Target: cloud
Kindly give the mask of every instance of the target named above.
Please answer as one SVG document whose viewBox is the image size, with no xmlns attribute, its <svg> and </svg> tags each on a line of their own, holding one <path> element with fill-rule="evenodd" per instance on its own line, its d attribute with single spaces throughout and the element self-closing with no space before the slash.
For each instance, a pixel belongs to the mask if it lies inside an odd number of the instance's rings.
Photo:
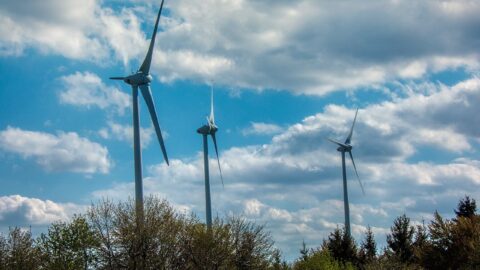
<svg viewBox="0 0 480 270">
<path fill-rule="evenodd" d="M 280 133 L 282 131 L 282 127 L 279 126 L 274 124 L 265 123 L 259 122 L 260 123 L 255 122 L 251 122 L 250 126 L 242 130 L 242 134 L 245 136 L 252 135 L 272 135 Z"/>
<path fill-rule="evenodd" d="M 43 200 L 35 198 L 24 197 L 20 195 L 12 195 L 8 196 L 4 196 L 0 197 L 0 225 L 7 226 L 20 226 L 18 227 L 33 225 L 48 225 L 55 221 L 63 220 L 65 221 L 76 213 L 80 213 L 87 208 L 84 206 L 78 205 L 71 203 L 57 203 L 50 200 Z"/>
<path fill-rule="evenodd" d="M 427 1 L 423 2 L 391 1 L 361 3 L 354 1 L 337 2 L 333 3 L 303 0 L 294 2 L 245 0 L 231 2 L 215 0 L 202 1 L 183 0 L 166 3 L 167 12 L 162 16 L 152 67 L 159 80 L 166 82 L 177 80 L 194 80 L 202 82 L 213 80 L 218 84 L 235 89 L 272 89 L 287 90 L 298 94 L 323 95 L 328 93 L 378 85 L 395 80 L 409 80 L 423 78 L 433 73 L 460 68 L 472 72 L 479 70 L 478 35 L 480 3 L 468 0 L 454 1 Z M 80 5 L 73 0 L 47 0 L 41 4 L 28 0 L 27 2 L 5 1 L 0 7 L 0 55 L 21 55 L 28 48 L 34 48 L 42 53 L 61 55 L 68 58 L 111 64 L 120 60 L 125 66 L 138 65 L 146 52 L 158 3 L 126 3 L 123 9 L 111 9 L 106 2 L 90 0 Z"/>
<path fill-rule="evenodd" d="M 360 177 L 365 186 L 367 196 L 363 196 L 350 163 L 347 160 L 347 173 L 353 234 L 359 242 L 368 224 L 373 227 L 379 242 L 385 243 L 385 235 L 396 216 L 406 213 L 416 222 L 429 219 L 435 210 L 448 217 L 460 198 L 467 194 L 480 199 L 480 193 L 476 191 L 480 185 L 480 161 L 470 156 L 480 136 L 476 130 L 470 127 L 476 125 L 477 119 L 471 105 L 480 97 L 480 78 L 473 77 L 450 87 L 439 85 L 428 85 L 428 89 L 418 89 L 412 85 L 413 91 L 404 97 L 360 108 L 352 140 L 353 152 Z M 343 202 L 340 154 L 336 151 L 336 147 L 324 138 L 330 137 L 343 140 L 349 131 L 356 110 L 336 105 L 327 105 L 321 113 L 306 117 L 303 121 L 287 127 L 267 144 L 242 147 L 233 147 L 219 153 L 225 184 L 225 190 L 221 186 L 214 157 L 210 158 L 212 199 L 212 207 L 218 215 L 240 214 L 260 224 L 265 224 L 272 233 L 277 244 L 290 259 L 296 257 L 303 238 L 311 246 L 318 246 L 331 230 L 343 224 Z M 204 213 L 203 155 L 199 154 L 184 160 L 172 159 L 170 167 L 160 164 L 149 167 L 144 181 L 146 194 L 154 193 L 203 217 Z M 133 182 L 114 185 L 108 189 L 95 191 L 95 197 L 112 196 L 123 198 L 134 195 Z M 444 156 L 441 161 L 415 159 L 418 149 L 434 152 L 431 156 Z"/>
<path fill-rule="evenodd" d="M 129 95 L 117 89 L 117 88 L 105 85 L 97 75 L 89 72 L 80 73 L 79 71 L 74 74 L 63 76 L 60 79 L 63 84 L 64 88 L 59 94 L 59 98 L 62 103 L 77 106 L 83 106 L 88 108 L 95 106 L 102 109 L 113 108 L 118 114 L 123 114 L 125 110 L 130 107 L 131 99 Z"/>
<path fill-rule="evenodd" d="M 128 61 L 139 56 L 148 46 L 147 40 L 140 28 L 142 16 L 135 15 L 135 9 L 126 8 L 116 11 L 102 5 L 102 1 L 90 0 L 80 2 L 73 0 L 50 0 L 39 2 L 32 0 L 28 0 L 21 3 L 9 1 L 2 1 L 0 8 L 0 56 L 18 56 L 24 54 L 27 48 L 33 48 L 43 54 L 60 55 L 67 58 L 105 64 L 114 62 L 113 59 L 120 60 L 126 65 Z"/>
<path fill-rule="evenodd" d="M 304 94 L 323 95 L 329 92 L 379 84 L 396 79 L 416 79 L 432 72 L 461 67 L 469 69 L 478 69 L 479 57 L 476 47 L 480 37 L 473 29 L 477 29 L 480 23 L 476 15 L 480 9 L 480 4 L 469 1 L 452 2 L 448 1 L 415 3 L 400 1 L 358 3 L 353 1 L 331 3 L 327 2 L 298 1 L 294 3 L 286 1 L 245 1 L 225 2 L 212 0 L 200 2 L 189 0 L 168 3 L 171 14 L 160 36 L 159 55 L 171 55 L 186 51 L 190 54 L 204 56 L 210 59 L 225 59 L 222 69 L 210 73 L 198 71 L 199 65 L 191 65 L 187 70 L 182 65 L 189 62 L 187 55 L 181 56 L 182 61 L 157 59 L 157 71 L 168 69 L 171 76 L 162 72 L 161 79 L 178 78 L 205 80 L 213 78 L 218 83 L 232 87 L 260 89 L 281 89 Z"/>
<path fill-rule="evenodd" d="M 48 171 L 66 171 L 80 173 L 108 173 L 113 164 L 108 155 L 108 150 L 104 146 L 81 137 L 76 132 L 67 132 L 69 133 L 60 132 L 56 135 L 43 132 L 29 131 L 9 126 L 4 130 L 0 132 L 0 148 L 2 151 L 20 155 L 24 158 L 32 158 L 44 169 Z"/>
<path fill-rule="evenodd" d="M 124 125 L 110 121 L 109 121 L 106 128 L 102 128 L 99 132 L 100 136 L 105 139 L 114 139 L 122 141 L 127 142 L 133 145 L 133 127 L 130 125 Z M 147 147 L 151 141 L 153 134 L 154 136 L 154 130 L 152 126 L 148 128 L 140 128 L 140 136 L 142 147 L 143 148 Z M 161 134 L 164 136 L 165 140 L 165 134 Z"/>
<path fill-rule="evenodd" d="M 94 0 L 88 0 L 81 3 L 71 0 L 64 1 L 54 0 L 48 0 L 41 3 L 29 0 L 22 3 L 18 3 L 10 1 L 3 1 L 0 9 L 1 19 L 0 33 L 2 37 L 0 40 L 0 53 L 3 55 L 17 55 L 22 54 L 25 49 L 29 47 L 37 48 L 42 53 L 50 53 L 59 54 L 69 58 L 78 59 L 100 59 L 109 57 L 107 48 L 103 46 L 101 38 L 95 34 L 95 22 L 98 15 L 98 3 Z"/>
</svg>

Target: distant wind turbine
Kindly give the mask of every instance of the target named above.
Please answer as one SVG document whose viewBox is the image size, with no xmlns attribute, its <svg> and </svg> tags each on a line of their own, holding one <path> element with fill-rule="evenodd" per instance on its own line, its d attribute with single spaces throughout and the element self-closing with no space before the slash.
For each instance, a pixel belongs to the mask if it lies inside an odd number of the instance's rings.
<svg viewBox="0 0 480 270">
<path fill-rule="evenodd" d="M 164 0 L 162 0 L 160 8 L 157 17 L 152 37 L 150 43 L 148 51 L 144 60 L 137 72 L 129 76 L 123 77 L 111 77 L 112 80 L 122 80 L 127 84 L 131 85 L 132 89 L 133 117 L 134 151 L 135 175 L 135 197 L 137 218 L 140 226 L 143 222 L 144 210 L 143 203 L 142 165 L 139 120 L 138 95 L 138 89 L 139 87 L 149 111 L 164 158 L 168 166 L 169 163 L 157 116 L 153 99 L 150 87 L 150 82 L 152 81 L 152 77 L 150 74 L 150 69 L 155 41 L 159 21 L 164 2 Z"/>
<path fill-rule="evenodd" d="M 345 152 L 348 152 L 350 156 L 355 172 L 363 194 L 365 194 L 363 186 L 358 175 L 357 171 L 353 157 L 352 152 L 351 140 L 356 119 L 358 112 L 358 108 L 357 108 L 353 122 L 349 133 L 344 143 L 331 139 L 327 139 L 331 142 L 338 145 L 337 151 L 341 152 L 342 156 L 342 162 L 343 184 L 344 204 L 345 224 L 345 228 L 348 234 L 351 235 L 350 222 L 350 214 L 348 196 L 347 181 L 346 177 L 345 156 Z"/>
<path fill-rule="evenodd" d="M 210 116 L 207 116 L 207 124 L 197 129 L 197 133 L 202 134 L 203 136 L 204 162 L 205 184 L 206 208 L 206 218 L 207 228 L 211 228 L 212 224 L 211 203 L 210 191 L 209 172 L 208 144 L 207 136 L 210 135 L 213 141 L 217 159 L 218 166 L 223 187 L 223 178 L 219 159 L 217 143 L 215 135 L 219 128 L 215 125 L 214 116 L 213 93 L 213 87 L 211 90 L 211 107 Z"/>
</svg>

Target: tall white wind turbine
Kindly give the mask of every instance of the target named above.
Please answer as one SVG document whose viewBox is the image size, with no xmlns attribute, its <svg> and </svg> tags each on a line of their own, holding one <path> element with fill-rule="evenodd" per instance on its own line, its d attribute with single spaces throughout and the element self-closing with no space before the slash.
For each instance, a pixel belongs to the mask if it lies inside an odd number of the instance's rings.
<svg viewBox="0 0 480 270">
<path fill-rule="evenodd" d="M 363 194 L 365 194 L 364 189 L 359 177 L 353 157 L 352 152 L 351 138 L 352 138 L 354 126 L 355 124 L 358 112 L 358 108 L 357 108 L 353 122 L 349 133 L 344 143 L 331 139 L 327 139 L 338 146 L 337 151 L 341 152 L 342 158 L 342 163 L 343 185 L 344 204 L 345 224 L 345 229 L 349 235 L 351 235 L 350 222 L 350 215 L 348 195 L 347 181 L 346 174 L 345 157 L 345 153 L 348 152 L 351 160 L 359 183 Z"/>
<path fill-rule="evenodd" d="M 152 77 L 150 74 L 150 69 L 157 30 L 164 2 L 164 0 L 162 0 L 156 21 L 154 29 L 146 57 L 137 72 L 125 77 L 111 77 L 112 80 L 122 80 L 127 84 L 131 85 L 132 91 L 133 115 L 134 153 L 135 183 L 135 196 L 137 219 L 139 225 L 143 224 L 143 214 L 144 210 L 143 201 L 142 166 L 141 149 L 139 120 L 138 93 L 139 87 L 149 111 L 163 155 L 165 162 L 169 164 L 164 142 L 159 124 L 153 99 L 150 87 L 150 82 L 152 81 Z"/>
<path fill-rule="evenodd" d="M 219 169 L 221 180 L 223 186 L 223 178 L 219 159 L 216 135 L 218 128 L 215 124 L 214 114 L 213 95 L 213 87 L 211 90 L 211 107 L 210 116 L 207 116 L 207 124 L 197 129 L 197 133 L 201 134 L 203 138 L 204 162 L 205 186 L 206 208 L 206 218 L 207 228 L 211 228 L 212 224 L 211 201 L 210 191 L 209 170 L 208 144 L 207 136 L 210 135 L 212 138 L 216 154 L 218 167 Z"/>
</svg>

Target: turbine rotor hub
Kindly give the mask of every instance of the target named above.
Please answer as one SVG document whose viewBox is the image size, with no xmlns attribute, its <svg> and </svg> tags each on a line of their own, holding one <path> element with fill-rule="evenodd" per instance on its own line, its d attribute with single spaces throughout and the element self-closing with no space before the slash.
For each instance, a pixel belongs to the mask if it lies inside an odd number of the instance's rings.
<svg viewBox="0 0 480 270">
<path fill-rule="evenodd" d="M 149 84 L 152 80 L 152 76 L 149 74 L 144 74 L 144 73 L 140 71 L 127 77 L 125 77 L 124 82 L 131 85 L 140 85 Z"/>
</svg>

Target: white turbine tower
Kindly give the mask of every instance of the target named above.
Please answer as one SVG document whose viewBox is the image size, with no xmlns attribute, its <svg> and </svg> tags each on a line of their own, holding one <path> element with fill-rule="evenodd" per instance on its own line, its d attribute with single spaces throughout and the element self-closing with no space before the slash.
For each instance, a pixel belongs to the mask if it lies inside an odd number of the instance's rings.
<svg viewBox="0 0 480 270">
<path fill-rule="evenodd" d="M 155 41 L 159 21 L 163 6 L 164 0 L 162 0 L 158 14 L 147 54 L 141 66 L 136 73 L 125 77 L 111 77 L 112 80 L 122 80 L 127 84 L 131 85 L 132 89 L 133 117 L 134 149 L 135 185 L 135 195 L 137 222 L 139 227 L 143 226 L 144 218 L 142 170 L 141 147 L 140 136 L 139 118 L 138 97 L 138 88 L 141 92 L 149 111 L 164 158 L 167 164 L 169 163 L 157 116 L 155 107 L 150 87 L 150 82 L 152 81 L 152 77 L 150 74 L 150 69 Z"/>
<path fill-rule="evenodd" d="M 338 145 L 337 151 L 341 152 L 342 158 L 342 163 L 343 185 L 344 204 L 345 224 L 345 229 L 349 236 L 351 235 L 350 222 L 350 214 L 348 196 L 347 180 L 346 175 L 345 157 L 345 153 L 348 152 L 350 156 L 355 172 L 363 194 L 365 194 L 363 186 L 358 175 L 355 163 L 353 158 L 351 140 L 356 119 L 358 112 L 358 108 L 357 108 L 353 122 L 349 133 L 344 143 L 331 139 L 327 139 L 331 142 Z"/>
<path fill-rule="evenodd" d="M 207 124 L 197 129 L 197 133 L 202 134 L 203 138 L 204 160 L 205 187 L 206 207 L 206 218 L 207 228 L 211 228 L 212 224 L 211 201 L 210 191 L 209 172 L 208 144 L 207 136 L 210 135 L 213 141 L 217 159 L 218 166 L 222 183 L 223 186 L 223 178 L 219 160 L 218 149 L 217 144 L 216 135 L 215 135 L 219 128 L 215 124 L 214 114 L 213 95 L 213 87 L 211 90 L 211 107 L 210 116 L 207 116 Z"/>
</svg>

